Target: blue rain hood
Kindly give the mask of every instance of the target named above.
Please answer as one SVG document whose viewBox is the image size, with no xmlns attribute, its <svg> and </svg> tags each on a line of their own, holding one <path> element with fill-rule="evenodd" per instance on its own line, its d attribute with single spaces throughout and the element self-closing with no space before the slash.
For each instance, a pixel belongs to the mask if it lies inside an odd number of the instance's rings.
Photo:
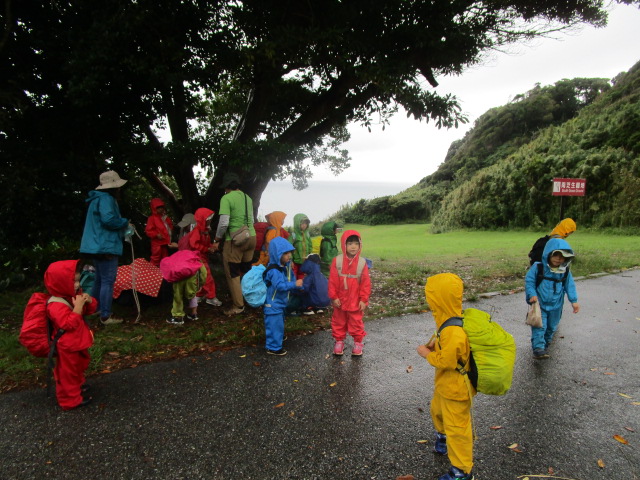
<svg viewBox="0 0 640 480">
<path fill-rule="evenodd" d="M 278 266 L 283 266 L 280 262 L 282 255 L 288 252 L 295 250 L 295 248 L 290 242 L 285 239 L 281 237 L 274 237 L 269 244 L 269 264 L 274 264 Z"/>
</svg>

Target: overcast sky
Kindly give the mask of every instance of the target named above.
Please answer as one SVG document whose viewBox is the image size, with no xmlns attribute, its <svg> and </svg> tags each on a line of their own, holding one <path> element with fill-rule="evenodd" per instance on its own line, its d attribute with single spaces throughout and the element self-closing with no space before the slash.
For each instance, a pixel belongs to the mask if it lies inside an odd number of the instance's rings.
<svg viewBox="0 0 640 480">
<path fill-rule="evenodd" d="M 640 8 L 614 4 L 607 27 L 599 29 L 587 26 L 577 32 L 557 34 L 557 39 L 538 39 L 528 44 L 511 47 L 509 54 L 493 54 L 481 64 L 466 71 L 459 77 L 441 77 L 436 91 L 442 94 L 451 93 L 457 96 L 470 122 L 457 129 L 438 130 L 435 126 L 397 115 L 383 131 L 379 125 L 373 126 L 370 134 L 366 128 L 354 125 L 350 128 L 352 139 L 344 146 L 349 150 L 352 160 L 350 168 L 337 177 L 322 167 L 314 171 L 314 180 L 330 180 L 416 183 L 422 178 L 435 171 L 444 158 L 451 142 L 462 137 L 477 118 L 490 108 L 506 104 L 516 95 L 532 89 L 537 84 L 550 85 L 564 78 L 589 77 L 610 78 L 631 68 L 640 58 Z"/>
</svg>

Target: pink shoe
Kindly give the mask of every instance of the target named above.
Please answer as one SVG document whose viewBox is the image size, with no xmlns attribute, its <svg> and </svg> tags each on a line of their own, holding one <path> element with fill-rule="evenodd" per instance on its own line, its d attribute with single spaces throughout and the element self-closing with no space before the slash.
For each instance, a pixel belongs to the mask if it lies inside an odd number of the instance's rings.
<svg viewBox="0 0 640 480">
<path fill-rule="evenodd" d="M 364 353 L 363 352 L 364 343 L 358 342 L 354 342 L 354 346 L 352 352 L 352 356 L 360 356 Z"/>
<path fill-rule="evenodd" d="M 334 345 L 333 354 L 336 355 L 343 355 L 344 351 L 344 341 L 336 341 Z"/>
</svg>

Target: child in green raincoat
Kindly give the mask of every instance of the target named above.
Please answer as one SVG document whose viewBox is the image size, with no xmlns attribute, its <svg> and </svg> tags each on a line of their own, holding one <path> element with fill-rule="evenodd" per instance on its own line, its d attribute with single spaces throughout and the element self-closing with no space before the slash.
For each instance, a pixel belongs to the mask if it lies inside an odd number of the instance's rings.
<svg viewBox="0 0 640 480">
<path fill-rule="evenodd" d="M 310 219 L 303 213 L 299 213 L 294 216 L 293 226 L 294 230 L 289 240 L 293 245 L 295 249 L 293 252 L 292 263 L 294 272 L 297 278 L 303 278 L 304 274 L 300 272 L 300 268 L 304 262 L 308 255 L 312 253 L 312 241 L 309 232 Z"/>
</svg>

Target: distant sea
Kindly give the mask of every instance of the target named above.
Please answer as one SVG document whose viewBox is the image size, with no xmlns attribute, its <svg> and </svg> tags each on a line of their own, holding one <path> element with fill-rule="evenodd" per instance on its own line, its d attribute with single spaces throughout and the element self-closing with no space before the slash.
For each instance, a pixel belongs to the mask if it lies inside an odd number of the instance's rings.
<svg viewBox="0 0 640 480">
<path fill-rule="evenodd" d="M 264 216 L 273 211 L 284 211 L 287 215 L 284 226 L 292 226 L 294 214 L 301 213 L 306 214 L 313 224 L 323 221 L 346 204 L 353 204 L 361 199 L 369 199 L 396 194 L 413 185 L 412 183 L 362 182 L 336 181 L 315 181 L 311 180 L 307 189 L 300 191 L 294 190 L 291 181 L 271 181 L 262 195 L 258 214 L 259 220 L 264 220 Z"/>
</svg>

